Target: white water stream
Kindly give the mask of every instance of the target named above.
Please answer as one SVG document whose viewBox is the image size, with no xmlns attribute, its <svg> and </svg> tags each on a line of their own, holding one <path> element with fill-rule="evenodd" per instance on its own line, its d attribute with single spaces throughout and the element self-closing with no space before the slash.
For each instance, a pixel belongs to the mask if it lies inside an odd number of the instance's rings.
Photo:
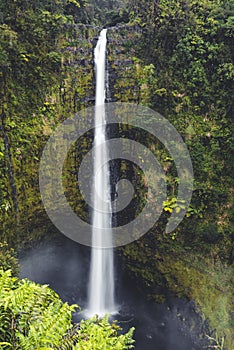
<svg viewBox="0 0 234 350">
<path fill-rule="evenodd" d="M 95 120 L 95 125 L 94 146 L 96 147 L 94 151 L 94 175 L 93 194 L 94 208 L 92 220 L 92 246 L 89 289 L 89 297 L 87 314 L 90 316 L 96 315 L 103 316 L 107 313 L 110 314 L 115 312 L 114 291 L 114 269 L 113 248 L 94 248 L 103 246 L 103 239 L 111 247 L 112 237 L 112 231 L 111 196 L 109 166 L 107 162 L 108 156 L 108 151 L 106 143 L 106 135 L 105 96 L 105 84 L 106 70 L 105 66 L 106 60 L 106 29 L 102 29 L 94 53 L 95 57 L 96 77 L 96 97 Z M 103 232 L 102 228 L 108 228 L 107 233 Z"/>
</svg>

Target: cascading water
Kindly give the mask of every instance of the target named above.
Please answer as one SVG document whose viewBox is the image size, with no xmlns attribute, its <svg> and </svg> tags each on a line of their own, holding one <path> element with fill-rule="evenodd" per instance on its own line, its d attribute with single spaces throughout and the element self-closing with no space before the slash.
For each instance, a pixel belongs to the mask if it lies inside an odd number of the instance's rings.
<svg viewBox="0 0 234 350">
<path fill-rule="evenodd" d="M 94 155 L 94 174 L 93 197 L 94 208 L 92 220 L 92 246 L 89 291 L 89 297 L 87 314 L 91 316 L 96 314 L 103 317 L 106 313 L 110 314 L 115 311 L 114 292 L 114 273 L 113 248 L 97 248 L 103 246 L 103 239 L 111 247 L 112 239 L 112 225 L 110 177 L 108 163 L 108 151 L 106 143 L 105 94 L 105 75 L 106 41 L 107 43 L 106 35 L 107 29 L 102 29 L 99 39 L 94 51 L 96 72 L 96 101 L 95 116 Z M 107 228 L 108 233 L 104 236 L 102 228 Z"/>
</svg>

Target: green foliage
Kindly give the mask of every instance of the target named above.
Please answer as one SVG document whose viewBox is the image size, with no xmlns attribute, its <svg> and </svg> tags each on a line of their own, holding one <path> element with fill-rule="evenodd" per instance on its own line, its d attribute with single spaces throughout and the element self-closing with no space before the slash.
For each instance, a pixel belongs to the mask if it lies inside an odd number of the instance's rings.
<svg viewBox="0 0 234 350">
<path fill-rule="evenodd" d="M 10 248 L 6 242 L 2 243 L 1 241 L 0 244 L 0 268 L 5 271 L 11 269 L 14 275 L 16 275 L 18 272 L 19 267 L 18 265 L 18 261 L 16 257 L 16 254 L 13 248 Z"/>
<path fill-rule="evenodd" d="M 233 170 L 232 154 L 233 150 L 233 134 L 232 125 L 234 82 L 233 71 L 233 40 L 231 26 L 234 10 L 234 2 L 202 0 L 180 1 L 157 0 L 149 4 L 145 1 L 129 1 L 132 21 L 138 24 L 143 32 L 134 34 L 138 39 L 137 45 L 132 38 L 132 44 L 125 40 L 125 45 L 118 37 L 118 42 L 126 48 L 121 50 L 122 65 L 115 67 L 117 76 L 115 89 L 118 100 L 139 102 L 149 106 L 168 118 L 184 138 L 190 153 L 194 169 L 195 181 L 192 202 L 186 216 L 191 219 L 183 222 L 180 230 L 181 240 L 190 244 L 187 233 L 193 227 L 193 241 L 207 250 L 210 244 L 215 242 L 216 238 L 203 239 L 204 235 L 200 234 L 201 230 L 205 231 L 208 224 L 214 222 L 218 232 L 218 237 L 214 230 L 213 235 L 222 239 L 226 247 L 225 254 L 225 259 L 233 261 L 233 240 L 232 236 L 233 226 L 230 220 L 232 213 L 231 204 L 233 182 L 232 178 Z M 178 182 L 178 177 L 172 162 L 163 159 L 164 151 L 157 144 L 154 148 L 155 155 L 162 161 L 162 165 L 165 170 L 168 184 L 168 197 L 163 209 L 169 213 L 174 210 L 179 212 L 180 208 L 184 204 L 175 202 Z M 220 243 L 220 255 L 224 253 Z M 123 64 L 128 57 L 128 66 Z M 111 51 L 113 62 L 115 57 Z M 154 146 L 149 141 L 149 147 Z M 129 64 L 131 58 L 133 64 Z"/>
<path fill-rule="evenodd" d="M 85 16 L 85 1 L 72 1 L 60 0 L 55 2 L 47 1 L 36 2 L 16 1 L 1 2 L 0 9 L 2 16 L 2 22 L 0 26 L 0 86 L 1 90 L 0 103 L 0 165 L 1 169 L 0 190 L 0 235 L 13 245 L 17 242 L 23 245 L 37 239 L 49 229 L 41 201 L 38 185 L 39 162 L 43 147 L 48 137 L 59 122 L 84 106 L 88 95 L 93 96 L 92 42 L 86 38 L 96 35 L 96 32 L 83 26 L 78 27 L 73 26 L 73 17 Z M 74 5 L 76 10 L 72 18 L 70 11 Z M 84 53 L 85 49 L 86 60 L 84 63 Z M 82 47 L 82 50 L 76 49 Z"/>
<path fill-rule="evenodd" d="M 93 23 L 94 23 L 103 27 L 112 27 L 123 23 L 127 23 L 129 20 L 129 14 L 126 8 L 127 6 L 128 1 L 126 0 L 97 0 L 93 2 L 92 1 L 88 1 L 88 10 L 89 16 Z"/>
<path fill-rule="evenodd" d="M 7 309 L 8 311 L 8 317 L 6 323 L 11 314 L 11 320 L 14 325 L 9 340 L 9 335 L 3 333 L 1 339 L 9 342 L 12 338 L 14 339 L 12 345 L 17 344 L 16 348 L 29 349 L 34 349 L 40 347 L 53 347 L 60 345 L 63 337 L 71 327 L 71 312 L 75 310 L 76 305 L 70 306 L 67 303 L 63 304 L 56 293 L 46 286 L 40 286 L 32 282 L 25 280 L 20 281 L 11 277 L 9 271 L 1 274 L 0 295 L 0 304 L 4 312 L 2 316 L 3 318 Z"/>
<path fill-rule="evenodd" d="M 233 27 L 234 1 L 204 0 L 180 1 L 159 0 L 150 2 L 134 0 L 129 2 L 129 12 L 132 22 L 138 25 L 142 30 L 135 33 L 137 43 L 133 40 L 117 40 L 121 48 L 120 54 L 114 55 L 114 47 L 111 51 L 111 58 L 115 63 L 121 54 L 121 62 L 115 69 L 116 75 L 116 97 L 123 101 L 129 100 L 150 106 L 167 118 L 181 134 L 188 147 L 194 168 L 194 190 L 191 204 L 183 221 L 177 229 L 169 235 L 165 234 L 166 221 L 173 211 L 180 211 L 184 204 L 176 202 L 178 183 L 178 176 L 172 160 L 165 150 L 149 138 L 145 142 L 158 159 L 166 174 L 168 196 L 164 203 L 162 219 L 143 239 L 122 249 L 126 266 L 149 287 L 149 294 L 156 284 L 168 287 L 178 295 L 194 300 L 204 317 L 210 321 L 210 326 L 218 332 L 211 345 L 218 348 L 222 347 L 233 348 L 232 330 L 233 326 L 233 280 L 232 276 L 234 258 L 233 239 L 233 224 L 230 220 L 233 216 L 233 98 L 234 94 L 233 59 Z M 154 299 L 159 300 L 161 296 L 153 295 Z"/>
<path fill-rule="evenodd" d="M 79 307 L 76 305 L 70 305 L 62 302 L 57 294 L 46 285 L 39 285 L 26 279 L 22 280 L 12 277 L 10 270 L 6 271 L 0 270 L 0 342 L 1 348 L 8 349 L 12 348 L 25 350 L 42 349 L 72 350 L 79 349 L 109 349 L 113 350 L 128 349 L 132 348 L 133 340 L 132 341 L 133 329 L 124 335 L 118 335 L 119 327 L 114 324 L 110 324 L 107 317 L 100 319 L 95 318 L 91 320 L 82 321 L 79 325 L 72 323 L 72 313 Z"/>
<path fill-rule="evenodd" d="M 80 325 L 80 329 L 79 334 L 81 340 L 78 343 L 73 349 L 79 350 L 88 349 L 86 350 L 101 349 L 109 350 L 116 349 L 130 349 L 134 347 L 133 345 L 134 341 L 132 338 L 133 334 L 133 328 L 127 333 L 123 335 L 118 335 L 118 330 L 120 329 L 115 323 L 110 325 L 107 317 L 100 320 L 96 318 L 86 321 L 82 321 Z M 95 339 L 95 344 L 93 340 L 93 339 Z"/>
</svg>

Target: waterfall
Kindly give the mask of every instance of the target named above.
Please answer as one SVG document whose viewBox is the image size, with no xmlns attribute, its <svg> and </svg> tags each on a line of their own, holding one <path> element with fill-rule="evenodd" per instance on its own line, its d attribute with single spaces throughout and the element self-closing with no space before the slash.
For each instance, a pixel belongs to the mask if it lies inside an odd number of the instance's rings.
<svg viewBox="0 0 234 350">
<path fill-rule="evenodd" d="M 92 240 L 91 263 L 90 271 L 89 292 L 88 309 L 87 313 L 89 316 L 96 315 L 103 316 L 107 313 L 109 314 L 115 312 L 114 291 L 114 261 L 112 248 L 96 248 L 104 245 L 102 240 L 108 240 L 108 245 L 112 243 L 112 228 L 111 199 L 110 180 L 109 167 L 107 162 L 108 156 L 108 150 L 106 144 L 106 138 L 105 93 L 105 83 L 106 71 L 105 67 L 106 57 L 106 29 L 102 29 L 101 33 L 94 52 L 96 73 L 96 98 L 95 121 L 94 150 L 94 170 L 93 198 L 94 208 L 92 219 Z M 108 228 L 108 233 L 104 238 L 102 228 Z M 97 146 L 102 145 L 102 147 Z"/>
</svg>

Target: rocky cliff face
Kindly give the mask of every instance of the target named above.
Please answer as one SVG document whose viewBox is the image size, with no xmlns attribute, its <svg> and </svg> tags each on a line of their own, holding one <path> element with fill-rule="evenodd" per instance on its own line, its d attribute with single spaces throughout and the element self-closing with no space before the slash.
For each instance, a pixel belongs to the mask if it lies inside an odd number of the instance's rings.
<svg viewBox="0 0 234 350">
<path fill-rule="evenodd" d="M 101 28 L 89 25 L 78 24 L 70 27 L 66 45 L 62 50 L 63 55 L 62 62 L 62 78 L 63 85 L 60 86 L 60 95 L 62 104 L 68 103 L 72 111 L 77 111 L 84 107 L 94 104 L 95 98 L 94 50 Z M 113 27 L 109 27 L 107 33 L 108 42 L 107 45 L 107 81 L 108 91 L 106 92 L 107 102 L 122 101 L 139 101 L 139 85 L 137 71 L 137 65 L 134 59 L 135 55 L 135 47 L 139 39 L 140 29 L 137 25 L 118 25 Z"/>
<path fill-rule="evenodd" d="M 140 28 L 136 25 L 124 25 L 120 26 L 112 27 L 108 29 L 108 53 L 107 51 L 108 63 L 109 84 L 110 90 L 110 97 L 111 101 L 134 102 L 139 102 L 140 95 L 136 61 L 134 59 L 136 50 L 135 48 L 140 36 Z"/>
<path fill-rule="evenodd" d="M 25 111 L 14 111 L 19 115 L 13 120 L 6 119 L 6 124 L 10 123 L 7 127 L 7 134 L 11 148 L 12 167 L 14 175 L 15 197 L 14 201 L 17 202 L 17 229 L 14 224 L 15 216 L 11 215 L 10 210 L 4 210 L 1 219 L 3 229 L 2 236 L 14 241 L 15 231 L 17 231 L 18 241 L 23 242 L 33 240 L 44 234 L 52 226 L 48 220 L 41 202 L 38 184 L 40 157 L 46 142 L 58 124 L 84 108 L 94 105 L 95 101 L 95 90 L 94 51 L 101 28 L 96 26 L 80 24 L 67 24 L 64 28 L 64 32 L 57 49 L 61 55 L 61 68 L 59 73 L 51 82 L 43 104 L 27 110 L 28 120 L 27 118 L 28 127 L 24 129 L 25 136 L 20 131 L 25 122 Z M 139 30 L 136 26 L 124 25 L 108 28 L 107 62 L 108 72 L 107 78 L 109 89 L 107 89 L 107 101 L 139 101 L 139 91 L 137 71 L 137 66 L 132 57 L 134 53 L 134 45 L 137 41 Z M 75 153 L 83 153 L 88 146 L 84 141 L 80 150 Z M 6 177 L 6 185 L 9 189 L 11 179 Z M 9 198 L 10 203 L 13 200 Z"/>
</svg>

